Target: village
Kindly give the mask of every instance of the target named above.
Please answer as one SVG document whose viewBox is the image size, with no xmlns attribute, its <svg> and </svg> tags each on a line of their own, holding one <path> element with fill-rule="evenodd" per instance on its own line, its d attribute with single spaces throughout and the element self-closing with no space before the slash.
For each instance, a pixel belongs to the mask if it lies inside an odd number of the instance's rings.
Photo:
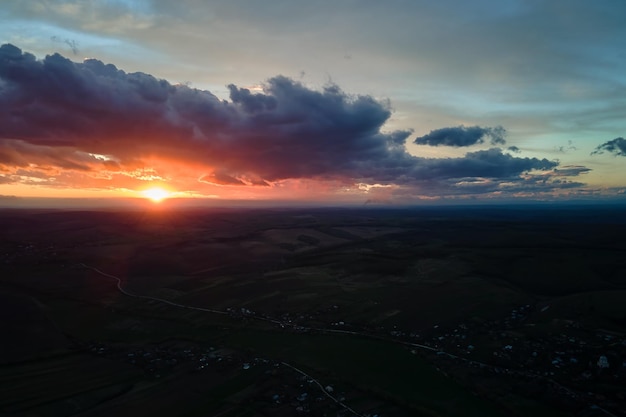
<svg viewBox="0 0 626 417">
<path fill-rule="evenodd" d="M 466 383 L 471 380 L 488 381 L 497 377 L 500 388 L 511 385 L 518 391 L 571 411 L 597 412 L 601 415 L 615 415 L 626 408 L 626 336 L 603 330 L 589 331 L 574 321 L 562 321 L 564 332 L 544 337 L 527 337 L 522 330 L 535 326 L 527 318 L 533 313 L 550 307 L 523 305 L 512 310 L 509 315 L 499 320 L 461 323 L 454 327 L 434 326 L 419 333 L 380 327 L 359 328 L 339 319 L 331 322 L 325 327 L 309 327 L 310 322 L 319 320 L 318 315 L 293 315 L 286 313 L 276 318 L 244 308 L 231 308 L 227 310 L 231 318 L 248 322 L 258 320 L 275 323 L 280 331 L 303 333 L 339 333 L 351 337 L 367 337 L 402 344 L 414 354 L 425 358 L 447 375 Z M 199 372 L 210 367 L 214 370 L 235 369 L 248 370 L 262 365 L 266 375 L 291 374 L 281 385 L 271 384 L 276 392 L 267 391 L 261 400 L 272 406 L 290 407 L 297 412 L 307 412 L 318 407 L 337 407 L 324 392 L 331 393 L 336 389 L 320 380 L 321 390 L 313 385 L 313 379 L 296 375 L 278 358 L 248 357 L 225 347 L 176 347 L 178 344 L 127 349 L 113 348 L 104 344 L 92 343 L 87 348 L 94 354 L 125 361 L 141 368 L 152 378 L 161 378 L 180 368 Z M 317 312 L 323 316 L 333 313 L 339 318 L 341 308 L 336 305 Z M 343 404 L 346 393 L 333 394 Z"/>
</svg>

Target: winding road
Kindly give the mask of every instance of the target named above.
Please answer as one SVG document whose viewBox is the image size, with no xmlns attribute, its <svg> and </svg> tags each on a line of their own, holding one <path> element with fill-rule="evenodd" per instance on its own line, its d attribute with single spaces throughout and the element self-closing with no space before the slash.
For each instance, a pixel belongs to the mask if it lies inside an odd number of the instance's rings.
<svg viewBox="0 0 626 417">
<path fill-rule="evenodd" d="M 471 364 L 492 369 L 497 369 L 493 365 L 469 359 L 440 350 L 427 345 L 403 341 L 375 335 L 353 331 L 336 329 L 316 328 L 295 325 L 264 317 L 260 317 L 255 315 L 248 315 L 245 317 L 262 321 L 274 323 L 282 328 L 286 328 L 290 327 L 302 330 L 323 333 L 331 333 L 344 334 L 361 337 L 371 338 L 396 343 L 415 348 L 426 350 Z M 154 301 L 180 308 L 222 315 L 230 315 L 230 312 L 182 304 L 165 299 L 132 293 L 123 287 L 121 278 L 104 272 L 96 268 L 82 263 L 77 264 L 77 265 L 95 272 L 102 276 L 115 280 L 117 288 L 121 293 L 129 297 Z M 304 376 L 313 383 L 329 398 L 343 408 L 353 414 L 359 417 L 366 417 L 357 412 L 329 393 L 319 381 L 298 368 L 285 362 L 279 362 L 283 365 Z M 520 375 L 543 378 L 556 386 L 573 395 L 578 395 L 574 392 L 551 378 L 546 378 L 535 374 L 522 371 L 513 371 Z M 590 408 L 600 411 L 611 417 L 618 417 L 609 411 L 601 407 L 591 404 Z"/>
<path fill-rule="evenodd" d="M 143 295 L 135 294 L 127 290 L 123 287 L 121 278 L 104 272 L 94 267 L 92 267 L 83 263 L 79 263 L 78 265 L 87 269 L 89 269 L 105 277 L 115 280 L 116 282 L 117 289 L 123 294 L 130 297 L 155 301 L 167 304 L 175 307 L 200 311 L 224 315 L 229 315 L 229 313 L 225 311 L 187 305 L 173 302 L 165 299 Z M 281 361 L 280 363 L 305 377 L 319 388 L 321 392 L 344 409 L 359 417 L 365 417 L 365 416 L 357 412 L 329 393 L 319 381 L 310 375 L 298 368 L 288 363 Z M 275 320 L 252 316 L 253 318 L 284 325 L 284 323 Z"/>
</svg>

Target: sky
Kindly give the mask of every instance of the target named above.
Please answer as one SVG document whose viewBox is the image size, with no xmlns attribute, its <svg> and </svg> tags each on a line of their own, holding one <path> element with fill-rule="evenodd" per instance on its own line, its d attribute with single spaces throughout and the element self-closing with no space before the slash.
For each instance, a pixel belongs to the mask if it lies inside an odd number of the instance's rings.
<svg viewBox="0 0 626 417">
<path fill-rule="evenodd" d="M 0 190 L 1 198 L 38 197 L 86 198 L 141 197 L 144 190 L 160 186 L 175 197 L 339 203 L 419 204 L 423 202 L 612 200 L 626 198 L 626 3 L 622 0 L 437 0 L 328 0 L 222 0 L 212 1 L 188 0 L 3 0 L 0 15 Z"/>
</svg>

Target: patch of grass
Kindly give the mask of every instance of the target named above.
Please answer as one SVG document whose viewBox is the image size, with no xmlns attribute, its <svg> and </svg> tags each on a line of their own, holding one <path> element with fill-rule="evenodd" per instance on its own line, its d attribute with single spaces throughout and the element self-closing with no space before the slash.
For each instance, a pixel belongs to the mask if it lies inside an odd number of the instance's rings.
<svg viewBox="0 0 626 417">
<path fill-rule="evenodd" d="M 122 387 L 137 380 L 143 373 L 136 368 L 119 362 L 98 358 L 83 354 L 73 354 L 3 366 L 0 373 L 0 411 L 6 413 L 20 413 L 45 406 L 54 409 L 53 405 L 73 398 L 80 402 L 92 404 L 122 389 Z"/>
</svg>

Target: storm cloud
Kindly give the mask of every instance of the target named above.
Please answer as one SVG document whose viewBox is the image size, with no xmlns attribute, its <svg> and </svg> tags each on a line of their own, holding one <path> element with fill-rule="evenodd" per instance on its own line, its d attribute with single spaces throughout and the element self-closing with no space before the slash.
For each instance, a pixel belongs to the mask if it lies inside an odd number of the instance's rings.
<svg viewBox="0 0 626 417">
<path fill-rule="evenodd" d="M 393 184 L 401 187 L 467 183 L 475 178 L 512 182 L 524 180 L 521 176 L 533 171 L 555 169 L 559 163 L 545 159 L 515 157 L 496 147 L 453 158 L 425 158 L 408 153 L 405 144 L 412 132 L 408 130 L 385 131 L 384 126 L 392 114 L 390 103 L 365 95 L 349 95 L 332 83 L 316 91 L 283 75 L 269 78 L 258 92 L 228 84 L 229 100 L 223 100 L 208 91 L 173 84 L 141 72 L 129 73 L 92 58 L 78 64 L 55 53 L 40 60 L 8 43 L 0 48 L 0 172 L 18 182 L 17 168 L 76 171 L 102 182 L 115 173 L 138 179 L 164 179 L 166 175 L 149 166 L 154 160 L 163 159 L 184 169 L 197 171 L 195 182 L 227 186 L 264 186 L 290 179 L 327 180 L 342 184 Z M 460 127 L 439 128 L 418 139 L 414 143 L 460 147 L 481 143 L 504 144 L 504 127 Z"/>
<path fill-rule="evenodd" d="M 459 126 L 457 127 L 449 127 L 433 130 L 427 134 L 415 139 L 414 143 L 422 145 L 439 146 L 464 147 L 484 143 L 485 139 L 489 139 L 492 145 L 504 145 L 506 142 L 504 138 L 506 131 L 502 126 L 490 127 L 470 126 L 472 127 Z"/>
<path fill-rule="evenodd" d="M 617 156 L 626 156 L 626 139 L 622 138 L 623 137 L 619 137 L 612 140 L 606 142 L 596 147 L 594 151 L 590 155 L 602 154 L 606 152 L 612 153 Z"/>
</svg>

